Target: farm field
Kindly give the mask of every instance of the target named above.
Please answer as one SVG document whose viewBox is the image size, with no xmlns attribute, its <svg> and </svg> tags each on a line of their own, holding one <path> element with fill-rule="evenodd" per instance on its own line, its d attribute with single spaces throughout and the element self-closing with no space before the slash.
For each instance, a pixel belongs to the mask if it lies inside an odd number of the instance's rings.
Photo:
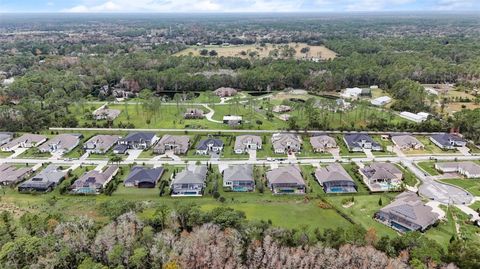
<svg viewBox="0 0 480 269">
<path fill-rule="evenodd" d="M 265 58 L 270 56 L 274 58 L 289 58 L 282 53 L 282 48 L 287 46 L 295 50 L 293 57 L 297 59 L 303 59 L 318 58 L 324 60 L 334 59 L 336 56 L 335 52 L 323 46 L 311 46 L 305 43 L 289 43 L 287 44 L 266 44 L 262 46 L 258 44 L 248 45 L 238 45 L 220 46 L 216 45 L 192 46 L 175 54 L 177 56 L 183 56 L 187 55 L 200 56 L 200 51 L 204 49 L 209 51 L 214 50 L 218 53 L 217 57 L 231 57 L 250 58 L 250 55 L 254 55 L 259 58 Z M 309 48 L 309 53 L 301 53 L 301 48 Z"/>
</svg>

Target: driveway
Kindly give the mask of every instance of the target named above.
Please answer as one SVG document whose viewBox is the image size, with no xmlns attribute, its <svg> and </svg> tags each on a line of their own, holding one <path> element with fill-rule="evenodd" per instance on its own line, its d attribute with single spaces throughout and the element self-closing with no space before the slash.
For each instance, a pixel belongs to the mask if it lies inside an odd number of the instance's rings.
<svg viewBox="0 0 480 269">
<path fill-rule="evenodd" d="M 373 159 L 375 158 L 371 150 L 369 149 L 364 149 L 364 153 L 366 154 L 367 158 Z"/>
<path fill-rule="evenodd" d="M 142 152 L 142 150 L 138 150 L 130 149 L 131 150 L 127 150 L 128 158 L 127 156 L 126 161 L 133 161 L 137 159 L 140 155 Z"/>
<path fill-rule="evenodd" d="M 398 147 L 396 146 L 388 146 L 387 149 L 390 147 L 391 147 L 391 150 L 390 151 L 395 153 L 397 156 L 402 157 L 406 157 L 405 153 Z"/>
<path fill-rule="evenodd" d="M 328 151 L 331 155 L 332 153 L 333 158 L 336 160 L 340 160 L 341 158 L 340 153 L 340 149 L 338 148 L 330 148 L 332 149 L 328 149 Z"/>
<path fill-rule="evenodd" d="M 470 149 L 467 147 L 461 147 L 457 149 L 459 150 L 458 151 L 465 156 L 471 156 L 472 154 L 470 153 Z"/>
<path fill-rule="evenodd" d="M 252 161 L 256 161 L 257 157 L 256 159 L 257 152 L 256 150 L 252 150 L 252 149 L 248 151 L 249 155 L 249 160 Z"/>
<path fill-rule="evenodd" d="M 15 149 L 13 154 L 7 157 L 7 159 L 11 159 L 15 158 L 21 154 L 28 150 L 28 148 L 19 148 Z"/>
<path fill-rule="evenodd" d="M 205 118 L 209 121 L 217 123 L 224 123 L 221 121 L 215 120 L 214 121 L 213 116 L 215 112 L 215 111 L 207 105 L 205 104 L 203 104 L 203 108 L 204 107 L 209 111 L 206 115 L 205 113 Z"/>
</svg>

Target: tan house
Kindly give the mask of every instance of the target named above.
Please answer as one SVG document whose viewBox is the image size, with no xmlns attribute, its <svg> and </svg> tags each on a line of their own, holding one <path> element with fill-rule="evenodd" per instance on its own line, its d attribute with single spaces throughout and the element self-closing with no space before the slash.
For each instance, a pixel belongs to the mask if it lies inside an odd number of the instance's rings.
<svg viewBox="0 0 480 269">
<path fill-rule="evenodd" d="M 196 108 L 187 108 L 186 112 L 184 114 L 184 118 L 187 119 L 200 119 L 204 118 L 204 114 L 203 110 Z"/>
<path fill-rule="evenodd" d="M 411 135 L 397 135 L 399 136 L 394 136 L 391 138 L 393 143 L 400 149 L 404 151 L 411 150 L 421 150 L 425 148 L 425 147 L 418 139 Z"/>
<path fill-rule="evenodd" d="M 239 91 L 233 88 L 227 87 L 223 87 L 216 89 L 214 92 L 214 94 L 220 97 L 230 97 L 236 95 L 238 92 Z"/>
<path fill-rule="evenodd" d="M 315 153 L 316 152 L 324 152 L 332 148 L 336 148 L 337 146 L 335 139 L 327 135 L 321 135 L 317 136 L 314 136 L 310 137 L 310 142 Z"/>
<path fill-rule="evenodd" d="M 375 162 L 359 170 L 360 173 L 363 177 L 364 181 L 371 191 L 386 191 L 398 189 L 402 183 L 403 175 L 402 171 L 395 165 L 391 163 L 385 163 Z"/>
</svg>

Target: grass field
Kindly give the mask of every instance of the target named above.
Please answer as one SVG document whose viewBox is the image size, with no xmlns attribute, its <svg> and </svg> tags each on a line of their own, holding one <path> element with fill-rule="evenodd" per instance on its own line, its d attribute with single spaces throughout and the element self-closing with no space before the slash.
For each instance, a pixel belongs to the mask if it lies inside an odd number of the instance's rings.
<svg viewBox="0 0 480 269">
<path fill-rule="evenodd" d="M 425 162 L 419 162 L 417 165 L 422 169 L 429 174 L 433 176 L 439 175 L 440 174 L 435 168 L 435 162 L 431 161 L 427 161 Z"/>
<path fill-rule="evenodd" d="M 444 182 L 454 185 L 458 186 L 468 191 L 473 195 L 476 196 L 480 196 L 480 180 L 476 179 L 445 179 L 441 181 Z"/>
<path fill-rule="evenodd" d="M 289 58 L 281 52 L 283 47 L 287 46 L 295 50 L 293 57 L 297 59 L 301 59 L 318 58 L 326 60 L 335 58 L 337 53 L 323 46 L 311 46 L 304 43 L 290 43 L 288 44 L 266 44 L 263 46 L 257 44 L 247 45 L 240 45 L 218 46 L 209 45 L 205 46 L 192 46 L 175 54 L 177 56 L 183 56 L 187 55 L 200 56 L 200 51 L 204 49 L 209 51 L 214 50 L 218 53 L 218 57 L 231 57 L 250 58 L 254 53 L 256 58 L 264 58 L 270 56 L 274 58 Z M 307 54 L 299 52 L 306 47 L 310 48 Z M 274 55 L 276 51 L 278 55 Z"/>
</svg>

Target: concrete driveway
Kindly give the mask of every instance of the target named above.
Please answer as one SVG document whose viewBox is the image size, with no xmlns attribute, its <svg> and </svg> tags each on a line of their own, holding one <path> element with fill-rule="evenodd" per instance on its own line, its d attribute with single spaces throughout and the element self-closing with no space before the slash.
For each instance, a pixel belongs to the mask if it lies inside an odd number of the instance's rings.
<svg viewBox="0 0 480 269">
<path fill-rule="evenodd" d="M 461 147 L 457 149 L 459 150 L 458 151 L 465 156 L 471 156 L 470 149 L 467 147 Z"/>
<path fill-rule="evenodd" d="M 142 150 L 138 150 L 131 149 L 127 150 L 128 158 L 127 156 L 126 161 L 133 161 L 139 157 L 142 152 Z"/>
<path fill-rule="evenodd" d="M 375 157 L 370 149 L 364 149 L 364 153 L 366 154 L 367 158 L 374 159 Z"/>
<path fill-rule="evenodd" d="M 7 157 L 8 159 L 12 159 L 15 158 L 21 154 L 28 150 L 28 148 L 19 148 L 15 149 L 13 154 Z"/>
<path fill-rule="evenodd" d="M 255 161 L 256 159 L 257 152 L 256 150 L 252 150 L 252 149 L 248 151 L 249 156 L 249 160 L 251 161 Z"/>
</svg>

